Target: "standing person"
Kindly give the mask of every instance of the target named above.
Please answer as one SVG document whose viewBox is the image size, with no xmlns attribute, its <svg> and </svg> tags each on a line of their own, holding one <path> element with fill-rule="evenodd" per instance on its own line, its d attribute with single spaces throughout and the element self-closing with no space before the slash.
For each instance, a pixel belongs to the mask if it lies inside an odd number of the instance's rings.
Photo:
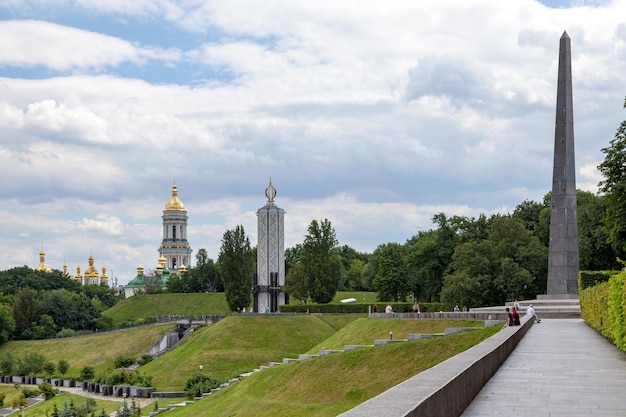
<svg viewBox="0 0 626 417">
<path fill-rule="evenodd" d="M 419 314 L 420 312 L 420 308 L 418 303 L 416 301 L 413 306 L 413 312 L 414 312 Z"/>
<path fill-rule="evenodd" d="M 374 313 L 378 313 L 378 308 L 376 304 L 373 306 L 373 311 Z"/>
<path fill-rule="evenodd" d="M 385 309 L 385 313 L 389 314 L 393 314 L 393 310 L 390 304 L 387 304 L 387 305 Z"/>
<path fill-rule="evenodd" d="M 521 308 L 521 307 L 518 300 L 516 298 L 513 303 L 513 308 L 514 306 L 515 310 L 519 312 Z"/>
<path fill-rule="evenodd" d="M 464 305 L 462 311 L 464 312 L 468 312 L 468 310 L 467 306 Z"/>
<path fill-rule="evenodd" d="M 506 322 L 505 327 L 513 326 L 513 318 L 509 307 L 507 307 L 505 308 L 506 316 Z"/>
<path fill-rule="evenodd" d="M 511 314 L 513 322 L 513 325 L 518 326 L 516 325 L 520 325 L 520 317 L 515 307 L 514 306 L 511 310 Z"/>
<path fill-rule="evenodd" d="M 455 305 L 454 310 L 454 312 L 459 312 L 460 310 L 458 305 L 459 304 Z"/>
<path fill-rule="evenodd" d="M 530 304 L 526 311 L 526 314 L 534 318 L 534 320 L 538 323 L 542 322 L 541 321 L 538 317 L 534 308 L 532 304 Z"/>
</svg>

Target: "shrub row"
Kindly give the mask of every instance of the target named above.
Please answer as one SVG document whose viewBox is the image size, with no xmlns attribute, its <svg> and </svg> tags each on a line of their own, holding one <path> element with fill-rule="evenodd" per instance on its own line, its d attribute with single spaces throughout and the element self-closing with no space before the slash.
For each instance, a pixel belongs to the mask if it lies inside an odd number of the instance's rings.
<svg viewBox="0 0 626 417">
<path fill-rule="evenodd" d="M 602 335 L 613 343 L 622 351 L 626 351 L 626 328 L 624 318 L 624 313 L 626 310 L 626 270 L 625 272 L 613 273 L 610 277 L 608 281 L 599 283 L 594 286 L 583 288 L 582 279 L 579 279 L 579 292 L 582 318 L 592 327 L 599 331 Z"/>
<path fill-rule="evenodd" d="M 619 273 L 621 271 L 580 271 L 579 276 L 579 286 L 581 290 L 592 287 L 600 283 L 608 281 L 612 275 Z"/>
<path fill-rule="evenodd" d="M 343 313 L 364 314 L 369 312 L 371 307 L 373 313 L 373 308 L 374 304 L 353 303 L 349 304 L 313 304 L 291 305 L 281 305 L 279 310 L 283 313 L 307 313 L 319 313 L 334 314 Z M 386 303 L 382 302 L 377 305 L 379 313 L 384 313 L 387 304 L 391 305 L 395 313 L 404 313 L 413 312 L 413 303 Z M 445 303 L 420 303 L 420 312 L 424 313 L 428 312 L 453 311 L 453 305 Z"/>
</svg>

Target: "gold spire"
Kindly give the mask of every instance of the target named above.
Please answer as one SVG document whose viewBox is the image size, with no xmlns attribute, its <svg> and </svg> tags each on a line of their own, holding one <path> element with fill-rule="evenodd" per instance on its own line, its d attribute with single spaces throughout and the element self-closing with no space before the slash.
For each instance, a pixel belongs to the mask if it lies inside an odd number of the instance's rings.
<svg viewBox="0 0 626 417">
<path fill-rule="evenodd" d="M 272 181 L 270 176 L 270 181 L 268 187 L 266 187 L 265 192 L 266 197 L 268 202 L 274 202 L 274 198 L 276 197 L 277 192 L 275 188 L 272 184 Z"/>
<path fill-rule="evenodd" d="M 88 268 L 85 270 L 84 275 L 86 277 L 93 278 L 97 279 L 98 275 L 98 271 L 97 270 L 94 266 L 94 259 L 92 255 L 90 255 L 89 260 L 88 259 L 89 264 Z"/>
<path fill-rule="evenodd" d="M 51 272 L 51 269 L 45 265 L 45 253 L 43 249 L 43 244 L 42 247 L 39 253 L 40 262 L 38 266 L 35 269 L 36 271 L 47 272 L 47 273 Z"/>
<path fill-rule="evenodd" d="M 108 284 L 108 278 L 106 274 L 106 269 L 104 265 L 102 267 L 102 274 L 100 280 L 101 284 L 102 283 Z"/>
<path fill-rule="evenodd" d="M 177 186 L 173 184 L 172 189 L 172 196 L 165 206 L 165 210 L 167 211 L 172 210 L 181 211 L 185 210 L 185 208 L 184 204 L 180 201 L 178 197 Z"/>
</svg>

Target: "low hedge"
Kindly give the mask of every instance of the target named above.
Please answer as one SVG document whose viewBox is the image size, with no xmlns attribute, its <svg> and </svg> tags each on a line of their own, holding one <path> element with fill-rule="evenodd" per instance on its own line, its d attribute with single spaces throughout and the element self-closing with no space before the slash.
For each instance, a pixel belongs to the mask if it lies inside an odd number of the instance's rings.
<svg viewBox="0 0 626 417">
<path fill-rule="evenodd" d="M 369 312 L 370 306 L 373 309 L 374 304 L 354 303 L 348 304 L 312 304 L 290 305 L 280 305 L 280 312 L 285 313 L 314 313 L 337 314 L 344 313 L 361 314 L 365 314 Z M 391 305 L 395 313 L 406 313 L 413 312 L 413 304 L 400 302 L 396 303 L 386 303 L 382 302 L 377 305 L 379 313 L 384 313 L 387 304 Z M 453 311 L 453 306 L 446 303 L 420 303 L 420 312 L 428 312 Z"/>
</svg>

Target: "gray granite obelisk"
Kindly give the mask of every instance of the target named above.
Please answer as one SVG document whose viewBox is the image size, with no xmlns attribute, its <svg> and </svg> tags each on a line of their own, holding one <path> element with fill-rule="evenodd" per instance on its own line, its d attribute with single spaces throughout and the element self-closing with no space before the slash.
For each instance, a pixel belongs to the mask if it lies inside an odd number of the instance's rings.
<svg viewBox="0 0 626 417">
<path fill-rule="evenodd" d="M 574 135 L 570 39 L 566 31 L 560 39 L 558 74 L 555 135 L 551 211 L 548 275 L 547 284 L 547 296 L 552 297 L 561 296 L 565 297 L 578 294 L 579 255 L 575 168 Z"/>
<path fill-rule="evenodd" d="M 253 291 L 254 295 L 254 311 L 258 313 L 273 313 L 278 311 L 279 305 L 289 303 L 284 290 L 285 283 L 284 232 L 284 210 L 277 207 L 274 203 L 276 192 L 271 180 L 265 191 L 267 201 L 266 205 L 257 211 L 258 240 L 257 253 L 257 273 L 255 274 Z"/>
</svg>

